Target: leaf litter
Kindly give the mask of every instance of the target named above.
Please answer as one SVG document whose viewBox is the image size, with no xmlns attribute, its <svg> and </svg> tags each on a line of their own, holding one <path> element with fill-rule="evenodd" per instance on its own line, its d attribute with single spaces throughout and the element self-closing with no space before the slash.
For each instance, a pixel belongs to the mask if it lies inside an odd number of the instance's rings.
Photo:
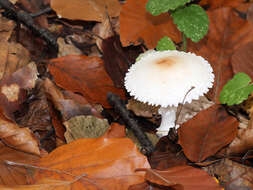
<svg viewBox="0 0 253 190">
<path fill-rule="evenodd" d="M 252 104 L 248 98 L 247 108 L 242 106 L 224 107 L 218 100 L 221 89 L 237 72 L 244 72 L 251 76 L 251 55 L 252 36 L 251 1 L 213 1 L 203 0 L 198 3 L 206 8 L 210 23 L 208 33 L 205 38 L 196 43 L 188 42 L 188 50 L 206 58 L 214 69 L 216 79 L 214 87 L 208 95 L 213 102 L 201 99 L 183 107 L 178 120 L 180 127 L 177 132 L 170 131 L 169 136 L 159 140 L 153 153 L 147 157 L 139 153 L 132 141 L 125 136 L 131 133 L 125 126 L 119 114 L 112 110 L 107 100 L 107 92 L 111 91 L 121 97 L 125 105 L 129 99 L 128 108 L 131 112 L 130 117 L 138 118 L 139 124 L 149 136 L 154 136 L 151 125 L 159 126 L 160 120 L 157 111 L 158 107 L 153 108 L 131 101 L 124 90 L 124 75 L 139 54 L 155 47 L 162 37 L 167 36 L 175 43 L 175 47 L 182 48 L 181 36 L 170 16 L 166 11 L 159 16 L 153 16 L 145 10 L 146 0 L 137 1 L 129 0 L 122 2 L 110 0 L 104 2 L 75 0 L 71 3 L 57 0 L 46 1 L 38 0 L 31 1 L 21 0 L 15 7 L 34 13 L 39 12 L 45 5 L 50 6 L 57 12 L 47 12 L 36 19 L 35 23 L 42 27 L 47 28 L 59 35 L 58 41 L 59 49 L 56 53 L 45 51 L 46 43 L 23 26 L 15 28 L 15 22 L 1 16 L 0 29 L 0 60 L 1 92 L 0 100 L 1 114 L 3 115 L 0 139 L 2 143 L 2 154 L 0 168 L 0 189 L 103 189 L 190 189 L 222 189 L 213 176 L 217 177 L 222 187 L 227 190 L 252 188 L 251 159 L 249 151 L 253 146 L 251 138 L 252 128 Z M 77 121 L 72 129 L 69 122 L 77 118 L 83 118 Z M 104 129 L 99 123 L 106 119 L 108 123 Z M 195 6 L 196 2 L 187 3 L 187 7 Z M 100 132 L 98 136 L 89 136 L 96 131 Z M 39 154 L 42 158 L 35 157 L 31 154 Z M 82 135 L 87 128 L 88 135 Z M 24 36 L 24 31 L 28 31 L 29 35 Z M 36 60 L 36 65 L 28 62 Z M 70 138 L 64 137 L 65 132 Z M 23 159 L 17 159 L 21 154 Z M 185 179 L 191 176 L 190 181 Z"/>
</svg>

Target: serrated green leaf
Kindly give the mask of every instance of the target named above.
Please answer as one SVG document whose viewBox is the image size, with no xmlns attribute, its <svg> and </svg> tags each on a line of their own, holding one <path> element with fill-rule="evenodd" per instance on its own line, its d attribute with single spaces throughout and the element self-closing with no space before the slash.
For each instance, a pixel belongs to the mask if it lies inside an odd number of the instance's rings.
<svg viewBox="0 0 253 190">
<path fill-rule="evenodd" d="M 235 104 L 239 104 L 242 102 L 247 99 L 250 93 L 253 92 L 253 84 L 249 84 L 251 81 L 251 79 L 247 74 L 243 73 L 238 73 L 225 85 L 224 86 L 221 92 L 219 97 L 219 101 L 223 104 L 226 104 L 230 106 Z"/>
<path fill-rule="evenodd" d="M 198 5 L 193 4 L 187 7 L 179 9 L 172 13 L 173 21 L 177 26 L 180 31 L 182 32 L 189 38 L 194 42 L 198 42 L 200 40 L 207 34 L 209 25 L 209 21 L 208 16 L 204 9 Z"/>
<path fill-rule="evenodd" d="M 176 47 L 173 42 L 169 37 L 166 36 L 162 38 L 158 41 L 156 48 L 156 50 L 160 51 L 171 50 L 176 50 Z"/>
<path fill-rule="evenodd" d="M 176 9 L 181 6 L 182 6 L 191 1 L 192 0 L 149 0 L 147 4 L 146 5 L 146 10 L 152 14 L 152 15 L 156 16 L 162 13 L 168 12 L 169 10 L 172 11 Z"/>
</svg>

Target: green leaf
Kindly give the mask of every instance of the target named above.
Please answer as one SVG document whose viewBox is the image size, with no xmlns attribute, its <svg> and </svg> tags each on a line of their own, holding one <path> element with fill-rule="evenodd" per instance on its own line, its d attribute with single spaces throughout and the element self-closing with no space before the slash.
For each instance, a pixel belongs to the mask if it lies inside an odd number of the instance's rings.
<svg viewBox="0 0 253 190">
<path fill-rule="evenodd" d="M 169 10 L 172 11 L 176 9 L 181 6 L 182 6 L 191 1 L 192 0 L 149 0 L 147 4 L 146 5 L 146 10 L 152 14 L 152 15 L 156 16 L 162 13 L 168 12 Z"/>
<path fill-rule="evenodd" d="M 238 73 L 225 85 L 224 86 L 221 92 L 219 97 L 219 101 L 223 104 L 226 104 L 230 106 L 235 104 L 239 104 L 242 102 L 247 99 L 250 93 L 253 92 L 253 84 L 249 84 L 251 81 L 251 79 L 247 74 L 243 73 Z"/>
<path fill-rule="evenodd" d="M 176 48 L 173 42 L 169 37 L 166 36 L 162 38 L 158 41 L 156 48 L 156 50 L 160 51 L 169 50 L 176 50 Z"/>
<path fill-rule="evenodd" d="M 182 32 L 189 38 L 194 42 L 198 42 L 200 40 L 206 35 L 208 31 L 209 21 L 208 16 L 203 8 L 198 5 L 193 4 L 187 7 L 179 9 L 172 13 L 173 21 L 177 26 L 180 31 Z"/>
</svg>

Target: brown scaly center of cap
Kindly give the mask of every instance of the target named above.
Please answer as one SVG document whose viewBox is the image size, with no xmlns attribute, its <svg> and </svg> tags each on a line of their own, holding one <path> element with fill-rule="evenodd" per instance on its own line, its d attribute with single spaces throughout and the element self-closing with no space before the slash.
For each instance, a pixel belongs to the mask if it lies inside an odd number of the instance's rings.
<svg viewBox="0 0 253 190">
<path fill-rule="evenodd" d="M 156 61 L 155 64 L 156 64 L 162 67 L 170 67 L 175 64 L 176 64 L 177 60 L 178 62 L 178 57 L 174 56 L 174 57 L 172 56 L 170 57 L 168 57 L 162 58 Z"/>
</svg>

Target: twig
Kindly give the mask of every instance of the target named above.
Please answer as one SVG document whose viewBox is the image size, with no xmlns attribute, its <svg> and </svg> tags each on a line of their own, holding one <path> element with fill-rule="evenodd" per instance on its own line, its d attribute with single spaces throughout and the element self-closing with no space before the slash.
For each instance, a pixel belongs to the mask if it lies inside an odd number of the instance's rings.
<svg viewBox="0 0 253 190">
<path fill-rule="evenodd" d="M 152 153 L 154 148 L 152 144 L 146 135 L 139 127 L 134 119 L 130 118 L 129 113 L 125 106 L 122 102 L 119 96 L 116 95 L 110 92 L 107 95 L 107 99 L 110 104 L 114 109 L 122 118 L 128 128 L 132 130 L 135 136 L 136 136 L 142 147 L 143 151 L 144 154 L 148 155 Z"/>
<path fill-rule="evenodd" d="M 52 47 L 56 50 L 58 50 L 57 38 L 49 31 L 46 29 L 40 27 L 35 24 L 31 15 L 28 13 L 24 11 L 21 11 L 17 10 L 15 6 L 8 0 L 0 0 L 0 6 L 8 12 L 14 20 L 19 21 L 23 24 L 33 32 L 37 35 L 44 39 L 50 47 Z"/>
</svg>

